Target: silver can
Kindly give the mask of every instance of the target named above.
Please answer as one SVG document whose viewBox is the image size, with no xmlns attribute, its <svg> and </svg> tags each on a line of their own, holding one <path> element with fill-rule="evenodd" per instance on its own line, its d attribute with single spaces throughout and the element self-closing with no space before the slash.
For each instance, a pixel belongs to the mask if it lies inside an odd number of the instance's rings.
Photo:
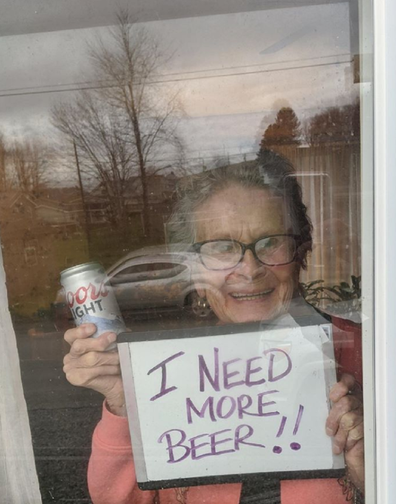
<svg viewBox="0 0 396 504">
<path fill-rule="evenodd" d="M 97 329 L 93 337 L 97 337 L 106 332 L 110 331 L 118 334 L 126 330 L 119 307 L 112 288 L 109 284 L 104 269 L 99 263 L 93 262 L 71 267 L 61 272 L 61 283 L 63 287 L 65 295 L 66 303 L 70 309 L 76 324 L 78 326 L 84 323 L 92 323 L 96 325 Z"/>
</svg>

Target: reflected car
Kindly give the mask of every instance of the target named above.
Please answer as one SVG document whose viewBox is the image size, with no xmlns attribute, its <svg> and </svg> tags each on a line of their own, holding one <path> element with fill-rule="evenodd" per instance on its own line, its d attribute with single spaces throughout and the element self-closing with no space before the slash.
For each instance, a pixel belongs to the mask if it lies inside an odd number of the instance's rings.
<svg viewBox="0 0 396 504">
<path fill-rule="evenodd" d="M 164 311 L 172 309 L 187 309 L 195 316 L 201 318 L 208 317 L 211 312 L 210 308 L 203 306 L 199 301 L 199 297 L 195 289 L 195 284 L 197 280 L 197 254 L 185 252 L 162 252 L 152 249 L 158 253 L 147 255 L 138 255 L 135 251 L 133 258 L 129 255 L 124 258 L 107 270 L 107 275 L 112 286 L 122 313 L 138 312 L 149 310 Z"/>
<path fill-rule="evenodd" d="M 127 318 L 135 315 L 148 314 L 153 312 L 160 313 L 178 310 L 185 310 L 191 313 L 195 318 L 208 318 L 212 313 L 210 308 L 199 302 L 199 296 L 195 289 L 198 277 L 196 272 L 200 269 L 196 267 L 199 260 L 195 253 L 170 251 L 164 246 L 148 247 L 130 253 L 118 261 L 105 272 L 113 289 L 122 314 Z M 55 309 L 55 324 L 61 331 L 72 325 L 73 321 L 69 310 L 66 305 L 63 292 L 59 290 L 56 301 L 53 305 Z"/>
</svg>

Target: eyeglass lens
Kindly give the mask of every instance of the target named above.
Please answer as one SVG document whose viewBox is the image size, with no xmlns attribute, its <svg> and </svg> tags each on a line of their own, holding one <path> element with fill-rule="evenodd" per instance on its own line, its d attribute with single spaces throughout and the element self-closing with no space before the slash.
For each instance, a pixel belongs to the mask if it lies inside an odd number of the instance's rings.
<svg viewBox="0 0 396 504">
<path fill-rule="evenodd" d="M 243 247 L 239 242 L 230 240 L 221 240 L 208 242 L 202 245 L 200 251 L 203 264 L 209 269 L 225 269 L 235 267 L 241 260 L 243 253 Z M 254 247 L 256 258 L 261 262 L 267 265 L 272 266 L 284 264 L 291 262 L 294 257 L 296 249 L 294 237 L 279 235 L 277 236 L 266 237 L 255 242 Z"/>
</svg>

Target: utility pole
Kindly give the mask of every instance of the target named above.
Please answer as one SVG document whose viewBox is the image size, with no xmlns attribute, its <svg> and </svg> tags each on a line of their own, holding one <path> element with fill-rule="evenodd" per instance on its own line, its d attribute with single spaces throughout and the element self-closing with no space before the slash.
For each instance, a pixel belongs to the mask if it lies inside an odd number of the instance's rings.
<svg viewBox="0 0 396 504">
<path fill-rule="evenodd" d="M 91 253 L 90 249 L 91 239 L 89 223 L 89 216 L 86 204 L 81 174 L 79 159 L 78 155 L 77 146 L 73 139 L 73 145 L 78 176 L 80 191 L 82 204 L 84 215 L 86 236 L 88 249 L 88 255 L 90 259 Z"/>
</svg>

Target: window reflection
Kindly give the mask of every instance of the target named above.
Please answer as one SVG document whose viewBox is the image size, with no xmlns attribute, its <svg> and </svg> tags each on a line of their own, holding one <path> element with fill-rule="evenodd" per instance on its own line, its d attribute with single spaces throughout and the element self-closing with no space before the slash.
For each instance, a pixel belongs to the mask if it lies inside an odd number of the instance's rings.
<svg viewBox="0 0 396 504">
<path fill-rule="evenodd" d="M 128 325 L 139 330 L 213 324 L 213 312 L 201 303 L 197 292 L 194 259 L 170 250 L 168 221 L 177 199 L 177 188 L 187 186 L 195 174 L 228 166 L 253 166 L 258 153 L 270 149 L 288 158 L 294 164 L 313 225 L 313 250 L 301 279 L 305 298 L 315 306 L 356 322 L 360 322 L 360 106 L 353 72 L 357 46 L 357 21 L 347 2 L 240 13 L 228 13 L 140 23 L 132 27 L 134 43 L 139 47 L 136 78 L 126 71 L 125 54 L 106 27 L 75 29 L 8 36 L 0 48 L 4 71 L 0 77 L 0 223 L 10 307 L 17 333 L 25 385 L 45 499 L 55 492 L 59 501 L 63 486 L 70 495 L 74 479 L 69 465 L 70 486 L 55 480 L 59 474 L 42 461 L 48 452 L 55 461 L 60 440 L 54 434 L 52 446 L 43 446 L 41 420 L 67 424 L 75 406 L 84 406 L 85 416 L 95 410 L 96 421 L 101 398 L 92 392 L 70 388 L 63 378 L 61 360 L 67 350 L 62 334 L 73 322 L 59 287 L 59 272 L 67 267 L 96 259 L 106 267 Z M 85 436 L 79 456 L 82 465 L 86 464 L 90 435 Z M 77 492 L 72 498 L 88 498 L 79 470 Z M 78 451 L 79 437 L 73 449 Z"/>
</svg>

